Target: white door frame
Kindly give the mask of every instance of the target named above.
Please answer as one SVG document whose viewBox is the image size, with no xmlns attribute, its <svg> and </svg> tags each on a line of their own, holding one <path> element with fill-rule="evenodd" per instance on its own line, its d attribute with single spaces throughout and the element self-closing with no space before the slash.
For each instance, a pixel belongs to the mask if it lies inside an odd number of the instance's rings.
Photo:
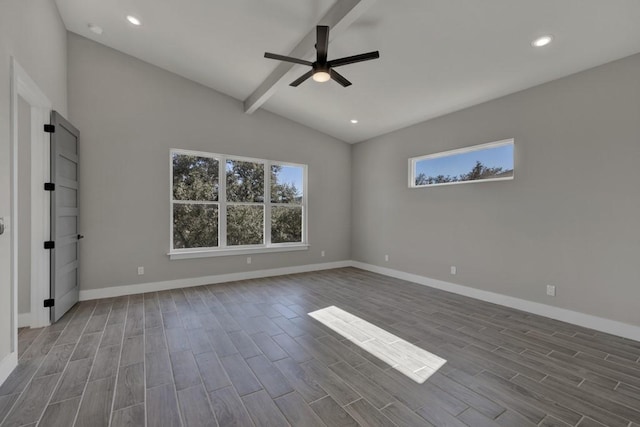
<svg viewBox="0 0 640 427">
<path fill-rule="evenodd" d="M 44 183 L 49 181 L 50 161 L 50 135 L 44 132 L 43 125 L 49 123 L 52 105 L 48 98 L 12 56 L 11 61 L 11 145 L 11 204 L 13 217 L 11 231 L 11 278 L 13 299 L 12 310 L 12 330 L 13 334 L 12 351 L 17 353 L 18 306 L 17 302 L 18 286 L 18 253 L 19 239 L 17 223 L 20 213 L 18 209 L 18 96 L 22 97 L 31 107 L 31 186 L 30 190 L 31 206 L 31 306 L 30 327 L 44 327 L 50 324 L 50 310 L 43 306 L 43 300 L 49 298 L 50 292 L 49 285 L 50 269 L 49 254 L 42 244 L 50 237 L 50 197 L 43 187 Z"/>
</svg>

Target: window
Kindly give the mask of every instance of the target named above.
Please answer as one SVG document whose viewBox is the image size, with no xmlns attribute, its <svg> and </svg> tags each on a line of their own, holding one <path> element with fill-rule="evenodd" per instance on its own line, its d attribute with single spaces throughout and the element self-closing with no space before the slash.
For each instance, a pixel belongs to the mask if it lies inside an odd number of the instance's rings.
<svg viewBox="0 0 640 427">
<path fill-rule="evenodd" d="M 218 191 L 219 160 L 213 157 L 172 153 L 172 179 L 173 249 L 208 247 L 219 247 L 219 214 Z"/>
<path fill-rule="evenodd" d="M 231 160 L 227 159 L 226 164 L 226 190 L 227 210 L 226 214 L 227 234 L 227 246 L 260 245 L 264 243 L 264 236 L 265 178 L 264 174 L 265 168 L 263 163 L 249 161 Z"/>
<path fill-rule="evenodd" d="M 299 190 L 300 185 L 295 184 L 303 182 L 303 170 L 301 167 L 282 164 L 271 164 L 271 241 L 274 243 L 290 243 L 302 241 L 303 209 L 303 193 Z"/>
<path fill-rule="evenodd" d="M 514 139 L 501 141 L 433 154 L 409 159 L 409 187 L 413 188 L 457 184 L 470 182 L 512 180 L 514 176 Z"/>
<path fill-rule="evenodd" d="M 306 165 L 288 163 L 174 149 L 171 153 L 171 249 L 169 254 L 172 259 L 237 254 L 248 254 L 256 252 L 306 249 Z"/>
</svg>

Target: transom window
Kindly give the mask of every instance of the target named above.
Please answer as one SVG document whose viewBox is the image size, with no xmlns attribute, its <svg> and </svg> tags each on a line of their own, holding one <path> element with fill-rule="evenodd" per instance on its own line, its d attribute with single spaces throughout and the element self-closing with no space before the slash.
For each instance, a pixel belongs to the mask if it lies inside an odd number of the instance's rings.
<svg viewBox="0 0 640 427">
<path fill-rule="evenodd" d="M 474 182 L 512 180 L 514 176 L 514 139 L 510 139 L 412 158 L 409 159 L 409 188 L 427 187 Z"/>
<path fill-rule="evenodd" d="M 172 149 L 171 154 L 171 224 L 170 229 L 171 250 L 169 255 L 176 258 L 185 258 L 190 256 L 179 256 L 197 253 L 201 256 L 209 256 L 291 249 L 306 247 L 306 165 L 209 153 Z"/>
</svg>

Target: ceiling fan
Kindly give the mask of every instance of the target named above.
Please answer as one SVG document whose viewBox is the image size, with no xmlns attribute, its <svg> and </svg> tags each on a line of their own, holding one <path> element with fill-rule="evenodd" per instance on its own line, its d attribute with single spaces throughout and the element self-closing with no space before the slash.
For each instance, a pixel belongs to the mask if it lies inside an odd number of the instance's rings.
<svg viewBox="0 0 640 427">
<path fill-rule="evenodd" d="M 296 87 L 306 80 L 311 77 L 314 81 L 323 82 L 333 79 L 344 87 L 350 86 L 352 83 L 332 68 L 336 67 L 379 58 L 379 52 L 375 51 L 328 61 L 327 58 L 329 38 L 329 26 L 317 26 L 317 40 L 315 45 L 317 53 L 316 61 L 312 62 L 296 58 L 266 52 L 264 56 L 266 58 L 310 66 L 312 69 L 291 83 L 290 86 Z"/>
</svg>

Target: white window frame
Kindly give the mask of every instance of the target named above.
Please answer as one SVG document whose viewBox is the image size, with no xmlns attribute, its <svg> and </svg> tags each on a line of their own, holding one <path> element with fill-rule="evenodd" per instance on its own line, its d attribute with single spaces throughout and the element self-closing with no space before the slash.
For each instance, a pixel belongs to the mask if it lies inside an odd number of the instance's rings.
<svg viewBox="0 0 640 427">
<path fill-rule="evenodd" d="M 236 255 L 247 255 L 259 253 L 266 253 L 308 250 L 308 186 L 307 182 L 308 174 L 308 166 L 304 164 L 206 152 L 180 149 L 170 149 L 169 163 L 170 173 L 169 197 L 170 223 L 169 235 L 170 249 L 168 254 L 171 260 Z M 202 204 L 218 205 L 218 247 L 174 249 L 173 232 L 173 221 L 174 203 L 181 204 L 190 203 L 173 199 L 173 158 L 174 154 L 213 158 L 219 162 L 218 175 L 218 201 L 200 201 L 191 203 Z M 227 202 L 226 197 L 226 164 L 227 160 L 264 164 L 264 202 Z M 241 245 L 227 246 L 227 206 L 236 206 L 238 205 L 262 205 L 264 210 L 263 235 L 263 244 L 255 245 Z M 271 165 L 301 167 L 303 172 L 303 196 L 301 204 L 271 203 Z M 271 243 L 271 210 L 272 206 L 302 207 L 302 241 L 287 243 Z"/>
<path fill-rule="evenodd" d="M 420 188 L 444 186 L 461 184 L 478 183 L 513 180 L 515 176 L 515 158 L 514 161 L 514 167 L 512 176 L 486 179 L 453 182 L 432 184 L 415 185 L 416 171 L 416 166 L 419 161 L 451 156 L 461 154 L 509 145 L 513 145 L 514 149 L 514 158 L 515 156 L 515 142 L 514 138 L 497 141 L 471 146 L 432 154 L 409 158 L 408 177 L 408 184 L 409 188 Z"/>
</svg>

